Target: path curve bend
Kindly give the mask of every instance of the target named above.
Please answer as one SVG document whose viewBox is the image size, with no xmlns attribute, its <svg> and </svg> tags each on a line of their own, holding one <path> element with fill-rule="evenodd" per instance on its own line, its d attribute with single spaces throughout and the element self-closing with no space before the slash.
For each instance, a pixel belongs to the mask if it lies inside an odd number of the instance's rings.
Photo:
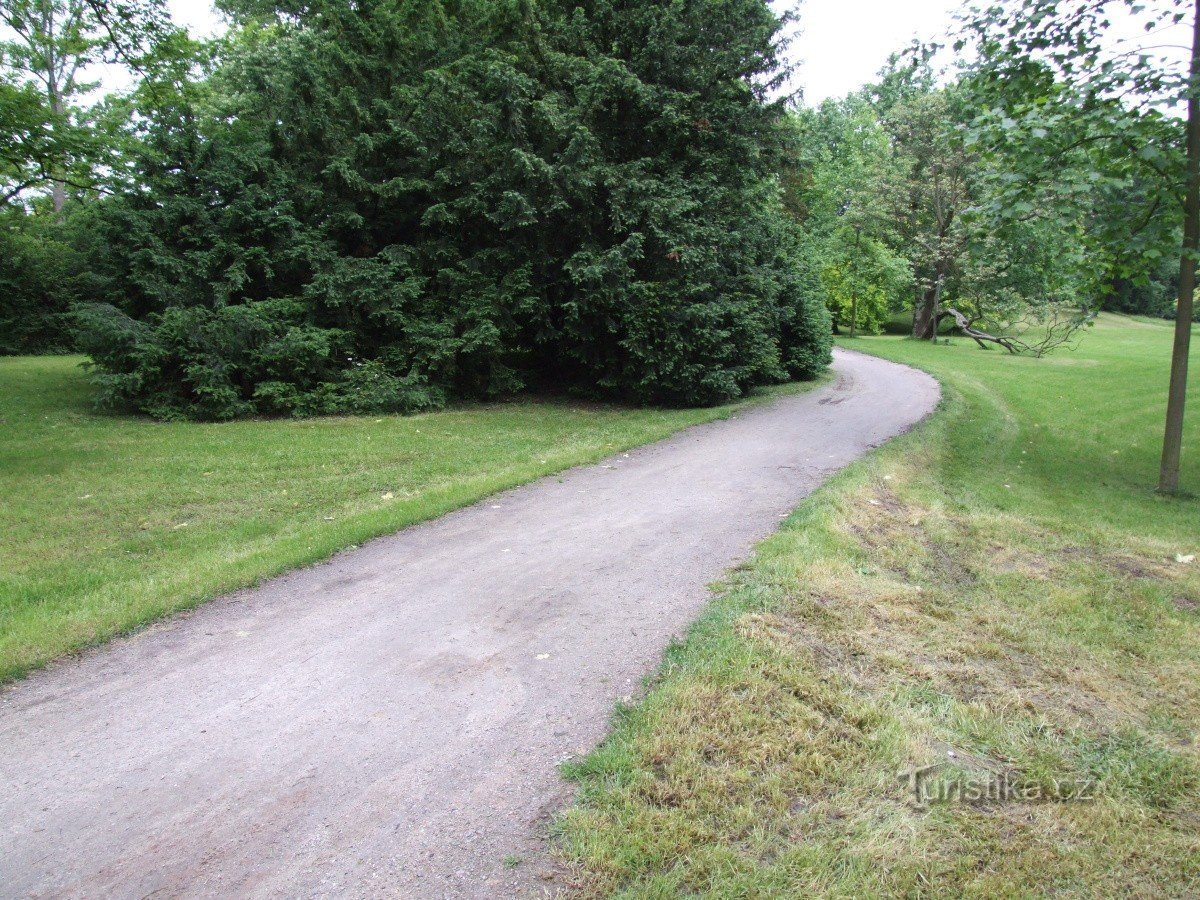
<svg viewBox="0 0 1200 900">
<path fill-rule="evenodd" d="M 714 582 L 830 474 L 929 414 L 940 396 L 935 381 L 921 372 L 865 355 L 837 351 L 830 385 L 787 397 L 623 455 L 516 489 L 237 594 L 50 668 L 0 692 L 0 896 L 300 896 L 505 897 L 536 884 L 546 820 L 568 796 L 555 765 L 598 744 L 614 705 L 656 667 L 665 644 L 697 616 Z M 510 855 L 527 861 L 511 871 L 503 863 Z"/>
</svg>

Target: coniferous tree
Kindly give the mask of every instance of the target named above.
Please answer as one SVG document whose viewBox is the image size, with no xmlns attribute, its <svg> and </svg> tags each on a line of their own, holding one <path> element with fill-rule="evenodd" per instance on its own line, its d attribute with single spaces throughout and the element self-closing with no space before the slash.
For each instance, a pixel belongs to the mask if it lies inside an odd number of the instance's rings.
<svg viewBox="0 0 1200 900">
<path fill-rule="evenodd" d="M 224 63 L 204 89 L 147 118 L 139 188 L 106 205 L 107 304 L 84 311 L 86 339 L 107 398 L 165 416 L 227 418 L 244 414 L 426 409 L 456 397 L 488 397 L 542 384 L 647 402 L 712 403 L 735 397 L 756 384 L 816 374 L 829 360 L 828 318 L 794 225 L 782 214 L 776 175 L 784 109 L 766 98 L 775 71 L 779 23 L 763 0 L 567 4 L 487 0 L 420 0 L 352 4 L 321 0 L 297 10 L 256 4 L 233 10 L 242 24 Z"/>
</svg>

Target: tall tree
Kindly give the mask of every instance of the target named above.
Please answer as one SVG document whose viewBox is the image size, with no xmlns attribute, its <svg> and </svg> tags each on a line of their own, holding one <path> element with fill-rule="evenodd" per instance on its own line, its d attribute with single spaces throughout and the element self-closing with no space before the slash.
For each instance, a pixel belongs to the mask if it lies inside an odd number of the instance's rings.
<svg viewBox="0 0 1200 900">
<path fill-rule="evenodd" d="M 960 275 L 963 258 L 968 246 L 969 233 L 962 220 L 963 212 L 973 204 L 973 163 L 954 116 L 953 98 L 941 90 L 916 93 L 892 106 L 885 112 L 885 125 L 893 139 L 899 159 L 902 188 L 891 193 L 901 204 L 893 211 L 910 251 L 917 289 L 913 323 L 913 338 L 931 340 L 936 337 L 940 312 L 939 305 L 949 281 Z"/>
<path fill-rule="evenodd" d="M 91 187 L 94 171 L 116 139 L 93 113 L 93 100 L 99 84 L 95 66 L 101 63 L 117 63 L 137 68 L 144 62 L 146 51 L 157 35 L 170 32 L 161 0 L 0 0 L 0 19 L 8 34 L 0 43 L 0 116 L 11 129 L 4 160 L 5 198 L 11 198 L 31 187 L 49 184 L 54 211 L 62 212 L 69 189 Z"/>
<path fill-rule="evenodd" d="M 1184 211 L 1184 239 L 1181 259 L 1177 313 L 1168 398 L 1168 405 L 1160 477 L 1160 490 L 1170 493 L 1178 491 L 1181 459 L 1192 320 L 1196 281 L 1197 256 L 1200 252 L 1200 0 L 1196 0 L 1193 12 L 1193 27 L 1189 85 L 1187 96 L 1186 150 L 1186 181 Z"/>
<path fill-rule="evenodd" d="M 204 93 L 147 117 L 136 186 L 103 204 L 104 257 L 98 261 L 112 305 L 90 307 L 88 339 L 105 397 L 165 417 L 227 418 L 250 414 L 416 409 L 538 385 L 649 402 L 704 404 L 735 397 L 756 385 L 815 374 L 829 362 L 829 323 L 795 227 L 782 213 L 776 165 L 786 134 L 786 106 L 769 95 L 778 70 L 780 22 L 765 0 L 681 0 L 676 3 L 555 0 L 397 0 L 355 3 L 321 0 L 300 4 L 229 0 L 240 29 Z"/>
<path fill-rule="evenodd" d="M 908 301 L 913 283 L 911 263 L 896 250 L 901 242 L 894 213 L 901 203 L 889 194 L 900 187 L 899 157 L 870 100 L 864 94 L 853 94 L 839 101 L 828 100 L 815 109 L 800 109 L 796 114 L 797 133 L 795 157 L 785 168 L 785 182 L 791 197 L 788 207 L 811 236 L 835 325 L 847 328 L 853 336 L 859 330 L 878 331 L 890 313 Z"/>
<path fill-rule="evenodd" d="M 1079 198 L 1106 185 L 1137 187 L 1125 195 L 1143 197 L 1143 209 L 1128 209 L 1108 237 L 1112 244 L 1124 243 L 1110 255 L 1127 274 L 1143 277 L 1157 267 L 1163 249 L 1145 240 L 1140 225 L 1172 205 L 1177 209 L 1182 232 L 1175 327 L 1159 483 L 1163 493 L 1178 492 L 1188 366 L 1200 228 L 1200 0 L 1013 0 L 981 10 L 967 24 L 967 40 L 975 40 L 979 50 L 973 83 L 985 110 L 975 125 L 987 144 L 1002 151 L 1011 164 L 1009 204 L 1018 211 L 1037 202 L 1032 195 L 1039 192 L 1056 208 L 1075 209 Z M 1147 37 L 1142 41 L 1117 40 L 1112 25 L 1119 17 L 1142 22 Z M 1175 42 L 1161 33 L 1186 27 L 1186 62 L 1163 53 Z M 1170 105 L 1186 109 L 1182 120 L 1162 111 Z M 1072 155 L 1085 159 L 1087 165 L 1069 165 Z"/>
</svg>

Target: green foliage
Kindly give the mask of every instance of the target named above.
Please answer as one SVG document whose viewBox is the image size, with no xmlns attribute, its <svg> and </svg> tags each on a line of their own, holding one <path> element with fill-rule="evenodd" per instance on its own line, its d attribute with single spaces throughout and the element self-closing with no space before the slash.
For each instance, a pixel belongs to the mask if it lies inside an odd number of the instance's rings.
<svg viewBox="0 0 1200 900">
<path fill-rule="evenodd" d="M 1124 0 L 1074 0 L 1054 5 L 1043 0 L 1012 0 L 975 12 L 961 43 L 975 46 L 975 61 L 961 84 L 972 105 L 967 141 L 974 151 L 990 159 L 989 197 L 980 211 L 998 225 L 1037 217 L 1082 225 L 1073 236 L 1088 282 L 1082 290 L 1115 310 L 1173 317 L 1175 304 L 1164 296 L 1176 286 L 1182 234 L 1179 211 L 1184 181 L 1184 131 L 1173 110 L 1187 94 L 1187 74 L 1176 61 L 1160 57 L 1162 49 L 1176 38 L 1156 33 L 1179 22 L 1192 4 L 1177 0 L 1160 0 L 1147 4 Z M 1152 33 L 1140 42 L 1134 36 L 1114 43 L 1107 34 L 1114 16 L 1129 17 Z"/>
<path fill-rule="evenodd" d="M 846 229 L 837 229 L 830 240 L 828 261 L 822 272 L 822 280 L 826 289 L 829 307 L 836 324 L 857 331 L 879 334 L 893 311 L 900 307 L 912 286 L 912 272 L 907 261 L 895 253 L 881 241 L 856 232 L 852 235 L 846 233 Z"/>
<path fill-rule="evenodd" d="M 0 354 L 66 351 L 74 347 L 69 309 L 74 301 L 91 298 L 101 283 L 88 260 L 105 254 L 90 231 L 95 218 L 89 206 L 99 194 L 127 184 L 127 143 L 136 136 L 128 126 L 134 110 L 123 97 L 95 99 L 100 64 L 137 71 L 143 87 L 164 68 L 196 56 L 196 47 L 168 23 L 161 0 L 0 0 L 0 273 Z"/>
<path fill-rule="evenodd" d="M 1160 265 L 1150 272 L 1142 282 L 1129 278 L 1117 278 L 1113 280 L 1104 299 L 1104 310 L 1122 313 L 1144 315 L 1166 319 L 1174 318 L 1176 314 L 1178 286 L 1178 261 L 1173 258 L 1164 258 Z M 1196 316 L 1200 317 L 1200 310 L 1196 310 Z"/>
<path fill-rule="evenodd" d="M 220 419 L 256 414 L 422 409 L 456 398 L 490 397 L 542 386 L 651 403 L 710 404 L 738 397 L 752 386 L 816 374 L 829 360 L 828 316 L 799 232 L 782 210 L 776 171 L 788 134 L 782 105 L 769 101 L 780 23 L 763 0 L 691 0 L 666 7 L 652 3 L 405 2 L 348 8 L 332 0 L 307 6 L 298 18 L 287 8 L 236 4 L 230 10 L 240 23 L 214 76 L 204 86 L 144 105 L 135 187 L 99 205 L 96 270 L 103 306 L 83 314 L 106 401 L 131 404 L 156 416 Z"/>
<path fill-rule="evenodd" d="M 891 312 L 902 307 L 911 295 L 913 275 L 896 230 L 894 190 L 898 180 L 898 160 L 876 109 L 861 95 L 852 95 L 839 102 L 827 101 L 815 110 L 801 110 L 796 117 L 796 157 L 791 161 L 790 208 L 813 237 L 825 297 L 836 326 L 876 332 Z"/>
<path fill-rule="evenodd" d="M 0 354 L 60 353 L 72 348 L 70 305 L 80 294 L 82 282 L 78 274 L 82 261 L 73 244 L 72 231 L 45 217 L 28 215 L 18 209 L 0 210 Z"/>
<path fill-rule="evenodd" d="M 827 302 L 837 325 L 853 331 L 879 332 L 892 313 L 910 305 L 916 310 L 919 335 L 932 336 L 938 311 L 949 305 L 1004 332 L 1029 321 L 1078 320 L 1061 312 L 1088 296 L 1083 277 L 1085 259 L 1078 251 L 1082 213 L 1073 218 L 1046 215 L 1031 205 L 1022 214 L 1010 215 L 1002 199 L 1009 180 L 993 158 L 976 151 L 963 127 L 971 114 L 969 95 L 959 83 L 938 89 L 926 59 L 919 54 L 914 61 L 894 60 L 877 85 L 837 102 L 828 101 L 816 110 L 803 110 L 796 116 L 797 146 L 790 162 L 788 207 L 813 237 Z"/>
<path fill-rule="evenodd" d="M 69 194 L 94 188 L 103 170 L 119 166 L 121 121 L 102 116 L 104 104 L 90 100 L 99 86 L 97 65 L 119 64 L 142 72 L 152 66 L 158 42 L 169 46 L 177 32 L 169 26 L 162 0 L 0 0 L 0 162 L 0 202 L 7 204 L 18 199 L 30 204 L 48 186 L 56 213 L 62 210 Z"/>
</svg>

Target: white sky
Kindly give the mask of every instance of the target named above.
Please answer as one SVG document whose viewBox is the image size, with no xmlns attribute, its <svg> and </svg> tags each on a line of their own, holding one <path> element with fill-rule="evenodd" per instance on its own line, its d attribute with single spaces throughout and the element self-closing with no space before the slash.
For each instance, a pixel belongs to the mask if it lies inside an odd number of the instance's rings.
<svg viewBox="0 0 1200 900">
<path fill-rule="evenodd" d="M 793 84 L 803 88 L 805 100 L 814 105 L 827 98 L 842 96 L 872 80 L 891 54 L 909 44 L 913 37 L 929 40 L 943 36 L 952 23 L 952 15 L 963 0 L 779 0 L 775 5 L 778 11 L 799 7 L 800 30 L 791 47 L 791 57 L 802 62 Z M 196 36 L 211 36 L 222 28 L 220 20 L 208 0 L 169 0 L 168 4 L 175 21 L 184 25 Z"/>
<path fill-rule="evenodd" d="M 178 24 L 186 26 L 194 37 L 210 37 L 219 32 L 222 27 L 219 17 L 208 0 L 168 0 L 168 7 L 174 20 Z"/>
<path fill-rule="evenodd" d="M 799 34 L 793 41 L 790 56 L 801 64 L 793 83 L 802 88 L 807 105 L 815 105 L 830 97 L 840 97 L 873 80 L 890 55 L 908 45 L 914 37 L 927 41 L 944 38 L 953 24 L 953 16 L 962 4 L 962 0 L 798 0 Z"/>
<path fill-rule="evenodd" d="M 778 13 L 790 9 L 799 13 L 798 27 L 788 54 L 799 66 L 789 88 L 802 90 L 805 102 L 813 106 L 830 97 L 840 97 L 873 80 L 890 55 L 908 46 L 914 38 L 945 43 L 954 26 L 954 15 L 966 4 L 965 0 L 771 0 Z M 167 0 L 173 18 L 198 37 L 213 36 L 225 27 L 209 0 Z M 1120 13 L 1119 4 L 1114 4 L 1112 38 L 1114 49 L 1121 49 L 1121 38 L 1133 39 L 1135 43 L 1147 43 L 1139 23 Z M 1156 36 L 1154 40 L 1189 44 L 1188 26 L 1178 26 Z M 1187 46 L 1161 51 L 1176 64 L 1187 59 Z M 103 77 L 106 88 L 122 88 L 123 77 L 114 78 L 106 73 Z M 942 66 L 953 62 L 949 50 L 938 61 Z"/>
</svg>

